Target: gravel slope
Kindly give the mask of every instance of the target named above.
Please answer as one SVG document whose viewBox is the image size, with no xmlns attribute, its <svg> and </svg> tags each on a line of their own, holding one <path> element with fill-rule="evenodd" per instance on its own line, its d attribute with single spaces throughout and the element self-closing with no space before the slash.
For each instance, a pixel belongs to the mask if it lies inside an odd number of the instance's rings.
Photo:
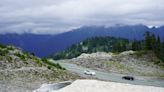
<svg viewBox="0 0 164 92">
<path fill-rule="evenodd" d="M 43 60 L 42 59 L 37 57 L 34 55 L 27 52 L 24 52 L 22 49 L 11 46 L 0 45 L 0 92 L 33 92 L 31 91 L 37 88 L 42 84 L 47 83 L 54 83 L 59 81 L 72 80 L 73 80 L 80 77 L 78 76 L 60 68 L 49 63 L 48 65 L 47 61 Z"/>
<path fill-rule="evenodd" d="M 149 76 L 160 77 L 164 77 L 164 69 L 163 65 L 159 63 L 159 59 L 155 56 L 153 52 L 147 52 L 147 53 L 131 51 L 126 51 L 119 54 L 109 53 L 102 52 L 98 52 L 90 54 L 81 54 L 79 57 L 71 59 L 65 60 L 60 60 L 58 61 L 69 63 L 71 63 L 88 68 L 95 70 L 106 72 L 111 72 L 125 74 L 135 75 L 142 76 Z"/>
</svg>

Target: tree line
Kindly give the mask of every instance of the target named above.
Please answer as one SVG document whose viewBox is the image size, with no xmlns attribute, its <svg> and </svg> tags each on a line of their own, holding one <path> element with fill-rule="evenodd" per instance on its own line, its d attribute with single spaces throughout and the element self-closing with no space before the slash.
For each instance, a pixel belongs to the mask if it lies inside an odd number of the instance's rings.
<svg viewBox="0 0 164 92">
<path fill-rule="evenodd" d="M 149 32 L 146 32 L 145 35 L 145 39 L 143 40 L 130 40 L 121 38 L 109 37 L 110 36 L 104 37 L 95 37 L 87 39 L 77 44 L 72 45 L 71 47 L 64 51 L 58 53 L 52 56 L 55 59 L 68 59 L 76 57 L 82 54 L 83 53 L 103 52 L 112 52 L 117 53 L 129 50 L 140 51 L 146 51 L 150 50 L 154 52 L 160 59 L 164 61 L 164 42 L 162 42 L 159 36 L 156 37 L 155 35 Z"/>
</svg>

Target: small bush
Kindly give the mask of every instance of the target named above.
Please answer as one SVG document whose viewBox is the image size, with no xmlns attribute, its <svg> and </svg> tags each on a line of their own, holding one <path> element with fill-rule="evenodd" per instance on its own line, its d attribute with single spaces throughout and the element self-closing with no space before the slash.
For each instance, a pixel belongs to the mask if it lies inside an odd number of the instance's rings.
<svg viewBox="0 0 164 92">
<path fill-rule="evenodd" d="M 23 63 L 25 63 L 27 66 L 28 62 L 27 61 Z"/>
<path fill-rule="evenodd" d="M 27 52 L 23 52 L 24 56 L 28 57 L 29 58 L 30 58 L 30 54 Z"/>
<path fill-rule="evenodd" d="M 14 48 L 12 47 L 7 47 L 8 50 L 14 50 Z"/>
<path fill-rule="evenodd" d="M 9 53 L 9 51 L 5 49 L 6 50 L 1 50 L 0 53 L 1 56 L 4 56 Z"/>
<path fill-rule="evenodd" d="M 0 48 L 6 48 L 6 45 L 0 44 Z"/>
<path fill-rule="evenodd" d="M 6 57 L 9 62 L 12 62 L 13 58 L 12 60 L 12 57 L 8 56 L 10 57 Z"/>
<path fill-rule="evenodd" d="M 39 63 L 39 66 L 42 66 L 42 61 L 35 57 L 34 60 L 38 65 Z"/>
<path fill-rule="evenodd" d="M 31 53 L 31 55 L 35 56 L 35 53 Z"/>
<path fill-rule="evenodd" d="M 49 61 L 45 58 L 43 58 L 42 61 L 47 64 L 51 66 L 53 66 L 59 69 L 65 70 L 65 68 L 61 67 L 61 65 L 57 63 L 57 64 Z"/>
<path fill-rule="evenodd" d="M 25 60 L 27 58 L 25 56 L 19 53 L 15 53 L 16 56 L 20 57 L 21 60 Z"/>
<path fill-rule="evenodd" d="M 46 67 L 49 69 L 51 69 L 51 66 Z"/>
</svg>

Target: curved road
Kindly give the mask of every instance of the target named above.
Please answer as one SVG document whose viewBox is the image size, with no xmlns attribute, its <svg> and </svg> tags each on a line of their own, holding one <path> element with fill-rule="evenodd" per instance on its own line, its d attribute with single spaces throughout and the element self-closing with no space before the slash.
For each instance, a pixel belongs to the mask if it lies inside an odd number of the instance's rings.
<svg viewBox="0 0 164 92">
<path fill-rule="evenodd" d="M 92 76 L 101 80 L 111 81 L 116 82 L 122 83 L 126 83 L 138 85 L 146 85 L 151 86 L 164 87 L 164 79 L 158 79 L 146 77 L 138 76 L 134 76 L 135 80 L 134 81 L 124 80 L 123 81 L 122 76 L 126 76 L 122 74 L 112 73 L 110 73 L 97 71 L 91 69 L 88 70 L 91 70 L 93 71 L 97 73 L 96 74 L 95 76 Z M 89 69 L 88 68 L 86 68 L 79 66 L 78 66 L 74 64 L 67 63 L 61 62 L 56 62 L 58 63 L 63 67 L 70 71 L 74 73 L 76 73 L 83 77 L 87 77 L 89 76 L 84 74 L 84 70 L 87 70 Z"/>
</svg>

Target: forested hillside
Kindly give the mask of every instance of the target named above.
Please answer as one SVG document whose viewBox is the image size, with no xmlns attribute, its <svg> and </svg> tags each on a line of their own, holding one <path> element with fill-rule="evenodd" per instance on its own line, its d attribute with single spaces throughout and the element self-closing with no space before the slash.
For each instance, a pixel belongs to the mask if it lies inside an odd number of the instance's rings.
<svg viewBox="0 0 164 92">
<path fill-rule="evenodd" d="M 92 37 L 101 36 L 107 36 L 125 38 L 131 40 L 135 39 L 138 40 L 143 40 L 144 38 L 144 34 L 146 31 L 151 32 L 155 34 L 155 36 L 158 36 L 162 39 L 164 36 L 164 26 L 158 27 L 154 27 L 150 28 L 145 25 L 125 25 L 121 26 L 113 26 L 109 27 L 101 26 L 85 26 L 78 28 L 70 30 L 70 31 L 59 34 L 54 34 L 56 35 L 50 34 L 52 35 L 42 34 L 25 34 L 0 34 L 0 42 L 1 44 L 14 45 L 14 46 L 22 48 L 22 49 L 32 53 L 32 52 L 36 54 L 34 55 L 41 57 L 45 57 L 64 50 L 74 44 L 76 44 L 82 41 Z"/>
<path fill-rule="evenodd" d="M 164 44 L 162 41 L 161 43 L 160 37 L 157 37 L 153 34 L 149 32 L 146 32 L 145 35 L 145 40 L 140 40 L 142 41 L 136 40 L 130 40 L 121 38 L 109 37 L 110 36 L 102 37 L 98 37 L 90 38 L 77 44 L 72 45 L 71 47 L 64 51 L 56 54 L 52 56 L 50 56 L 54 58 L 55 59 L 68 59 L 76 57 L 82 54 L 83 53 L 103 52 L 112 52 L 117 53 L 129 50 L 140 51 L 147 51 L 151 50 L 155 52 L 157 56 L 163 60 L 164 60 Z"/>
</svg>

